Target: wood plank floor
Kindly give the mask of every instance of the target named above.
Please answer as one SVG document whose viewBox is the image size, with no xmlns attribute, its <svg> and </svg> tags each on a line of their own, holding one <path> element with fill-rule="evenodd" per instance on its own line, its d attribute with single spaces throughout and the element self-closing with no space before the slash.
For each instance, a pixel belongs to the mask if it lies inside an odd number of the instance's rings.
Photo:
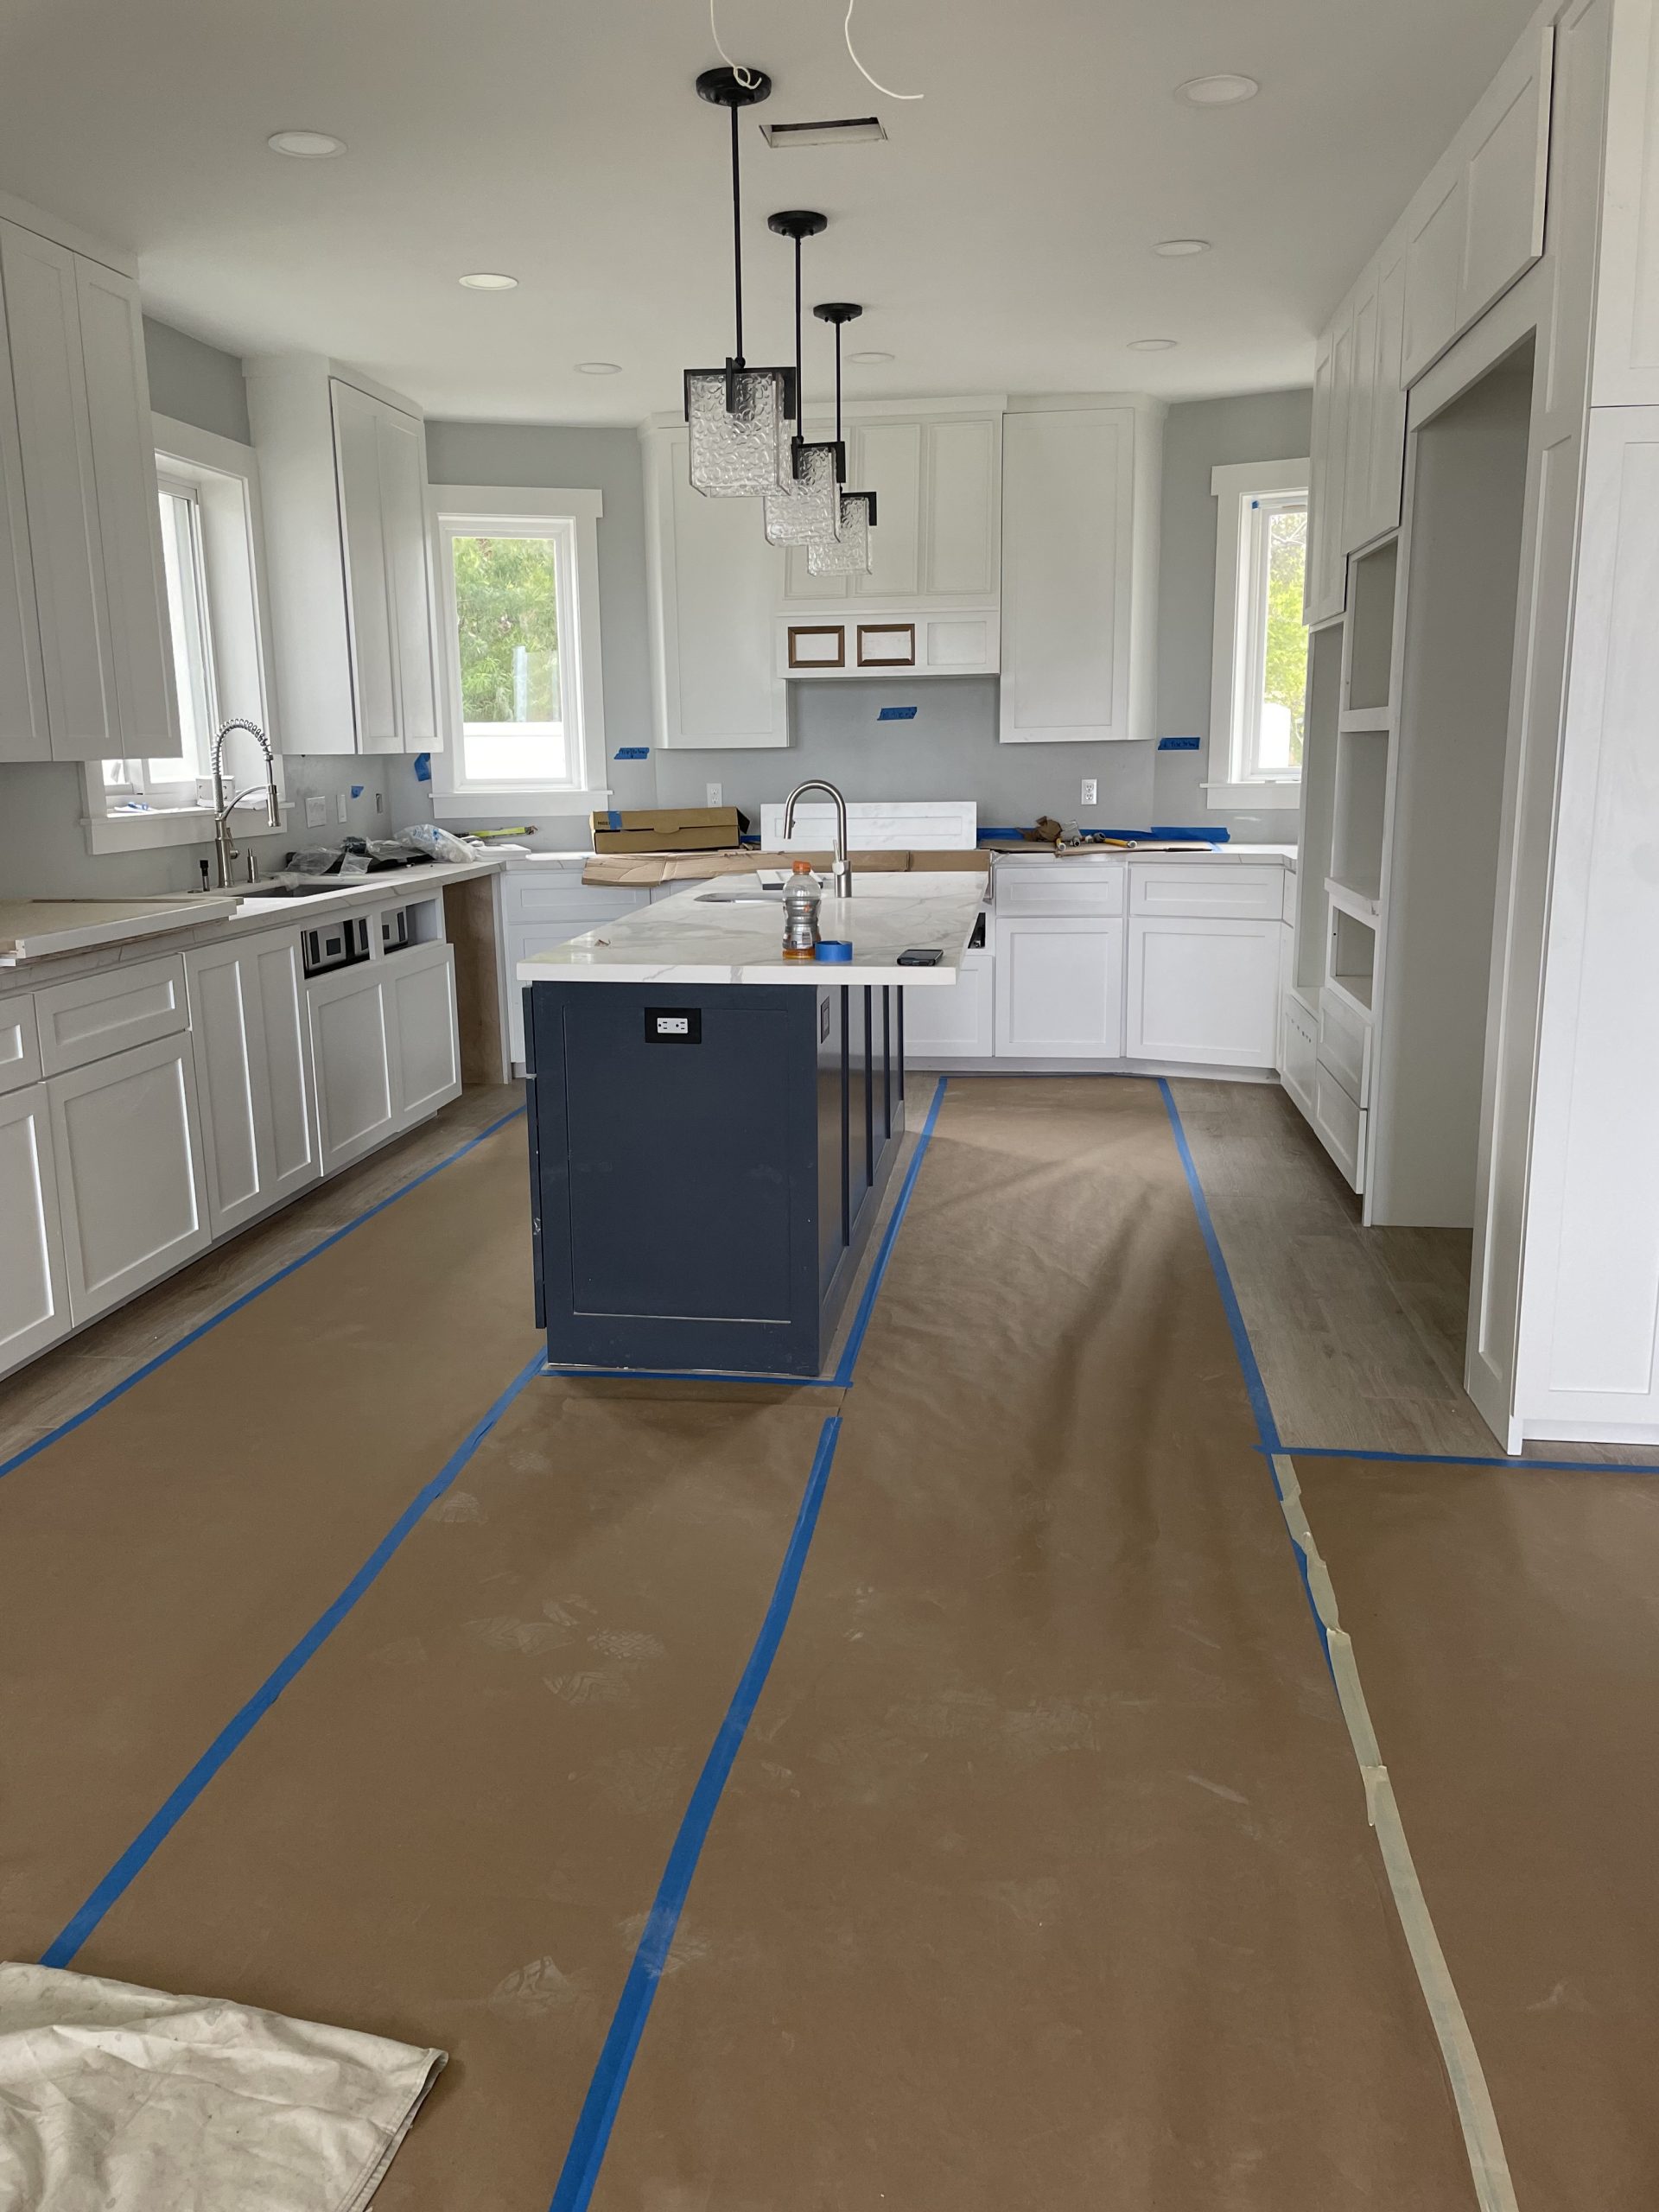
<svg viewBox="0 0 1659 2212">
<path fill-rule="evenodd" d="M 1503 1448 L 1462 1387 L 1471 1237 L 1468 1230 L 1360 1227 L 1360 1205 L 1301 1116 L 1277 1086 L 1179 1080 L 1172 1086 L 1282 1437 L 1304 1447 L 1497 1456 Z M 1529 1446 L 1522 1456 L 1607 1465 L 1654 1459 L 1651 1450 L 1551 1443 Z"/>
<path fill-rule="evenodd" d="M 219 1246 L 139 1298 L 113 1312 L 0 1384 L 0 1462 L 84 1408 L 242 1294 L 522 1104 L 522 1084 L 471 1088 L 429 1120 L 287 1207 Z"/>
</svg>

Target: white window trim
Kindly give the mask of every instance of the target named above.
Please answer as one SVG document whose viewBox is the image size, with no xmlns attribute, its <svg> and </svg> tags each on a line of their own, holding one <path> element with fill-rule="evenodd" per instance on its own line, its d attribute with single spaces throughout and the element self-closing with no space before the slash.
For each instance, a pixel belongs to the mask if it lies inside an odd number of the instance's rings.
<svg viewBox="0 0 1659 2212">
<path fill-rule="evenodd" d="M 1291 810 L 1300 805 L 1300 774 L 1281 780 L 1239 780 L 1235 777 L 1236 739 L 1235 719 L 1239 674 L 1239 568 L 1245 503 L 1263 494 L 1297 493 L 1307 497 L 1311 463 L 1305 458 L 1217 466 L 1211 472 L 1211 490 L 1217 501 L 1216 582 L 1206 802 L 1211 810 Z"/>
<path fill-rule="evenodd" d="M 603 494 L 590 489 L 434 485 L 429 488 L 433 559 L 439 588 L 444 749 L 430 755 L 434 814 L 449 820 L 497 820 L 512 815 L 582 816 L 605 804 L 612 794 L 604 779 L 606 752 L 599 606 L 598 524 L 603 515 Z M 461 722 L 459 661 L 453 644 L 457 623 L 453 569 L 445 548 L 444 526 L 461 520 L 477 523 L 493 517 L 518 522 L 544 519 L 572 525 L 576 652 L 574 669 L 561 671 L 573 679 L 579 704 L 578 788 L 541 785 L 457 788 Z"/>
<path fill-rule="evenodd" d="M 152 435 L 162 473 L 194 484 L 201 501 L 203 531 L 207 538 L 207 590 L 220 710 L 258 720 L 278 750 L 276 772 L 279 791 L 284 782 L 269 650 L 270 622 L 262 559 L 263 531 L 257 454 L 251 447 L 160 414 L 152 415 Z M 83 828 L 89 853 L 99 854 L 207 843 L 212 837 L 213 810 L 209 800 L 189 805 L 158 806 L 137 813 L 111 813 L 103 779 L 101 762 L 83 764 Z M 282 829 L 271 831 L 251 806 L 239 811 L 235 823 L 238 843 L 288 836 L 286 804 Z M 212 497 L 215 477 L 238 480 L 240 498 L 221 503 Z"/>
</svg>

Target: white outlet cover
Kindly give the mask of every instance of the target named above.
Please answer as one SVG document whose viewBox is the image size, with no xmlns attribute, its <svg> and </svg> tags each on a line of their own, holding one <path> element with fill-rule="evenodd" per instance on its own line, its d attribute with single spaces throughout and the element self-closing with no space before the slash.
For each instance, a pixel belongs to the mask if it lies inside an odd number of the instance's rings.
<svg viewBox="0 0 1659 2212">
<path fill-rule="evenodd" d="M 325 827 L 327 821 L 327 800 L 323 796 L 312 796 L 306 798 L 306 817 L 307 827 Z"/>
<path fill-rule="evenodd" d="M 347 796 L 345 792 L 338 793 L 336 800 L 337 818 L 340 823 L 344 823 L 348 820 L 348 804 Z"/>
<path fill-rule="evenodd" d="M 722 804 L 722 785 L 717 782 L 710 782 L 706 785 L 706 805 L 709 807 L 717 807 Z"/>
<path fill-rule="evenodd" d="M 1081 784 L 1081 803 L 1085 805 L 1094 805 L 1097 800 L 1097 779 L 1084 779 Z"/>
</svg>

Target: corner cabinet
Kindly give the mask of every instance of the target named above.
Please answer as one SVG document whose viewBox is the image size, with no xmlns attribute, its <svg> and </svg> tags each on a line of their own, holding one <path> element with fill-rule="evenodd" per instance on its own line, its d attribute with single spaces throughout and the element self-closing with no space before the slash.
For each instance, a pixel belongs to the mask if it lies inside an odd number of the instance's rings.
<svg viewBox="0 0 1659 2212">
<path fill-rule="evenodd" d="M 153 437 L 137 286 L 131 274 L 16 220 L 0 219 L 0 760 L 73 760 L 176 753 L 181 744 L 168 635 Z"/>
<path fill-rule="evenodd" d="M 1001 741 L 1007 743 L 1135 740 L 1153 737 L 1163 406 L 1154 402 L 1094 404 L 1033 403 L 1010 410 L 1003 425 Z"/>
<path fill-rule="evenodd" d="M 246 363 L 250 421 L 258 455 L 279 723 L 286 749 L 316 753 L 413 753 L 434 749 L 442 742 L 437 709 L 435 603 L 428 531 L 424 427 L 418 408 L 351 372 L 314 356 L 263 356 Z"/>
</svg>

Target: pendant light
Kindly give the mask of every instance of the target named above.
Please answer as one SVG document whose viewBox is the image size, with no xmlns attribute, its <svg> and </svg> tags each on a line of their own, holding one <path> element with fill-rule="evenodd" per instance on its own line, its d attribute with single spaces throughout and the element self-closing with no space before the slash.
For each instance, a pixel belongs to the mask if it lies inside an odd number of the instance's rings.
<svg viewBox="0 0 1659 2212">
<path fill-rule="evenodd" d="M 728 109 L 730 113 L 734 294 L 734 351 L 722 369 L 688 370 L 684 374 L 685 416 L 689 428 L 690 474 L 693 487 L 709 496 L 755 496 L 788 486 L 792 480 L 791 417 L 795 398 L 793 372 L 785 367 L 751 367 L 744 360 L 739 111 L 768 99 L 772 81 L 765 73 L 739 67 L 706 71 L 696 79 L 699 98 Z"/>
<path fill-rule="evenodd" d="M 802 240 L 820 234 L 827 226 L 826 217 L 814 211 L 793 210 L 773 213 L 767 220 L 771 231 L 794 242 L 795 383 L 796 414 L 791 448 L 791 474 L 788 489 L 769 493 L 765 499 L 765 529 L 768 541 L 776 545 L 808 544 L 840 536 L 840 482 L 844 475 L 844 457 L 838 442 L 806 442 L 804 437 L 802 352 Z"/>
<path fill-rule="evenodd" d="M 835 538 L 813 540 L 808 550 L 808 572 L 816 575 L 868 574 L 871 566 L 870 531 L 877 524 L 877 499 L 874 492 L 841 492 L 839 497 L 839 533 Z M 844 479 L 844 443 L 842 436 L 842 327 L 861 315 L 861 306 L 849 302 L 830 302 L 815 305 L 814 316 L 834 325 L 836 343 L 836 447 L 842 458 L 840 474 Z"/>
</svg>

